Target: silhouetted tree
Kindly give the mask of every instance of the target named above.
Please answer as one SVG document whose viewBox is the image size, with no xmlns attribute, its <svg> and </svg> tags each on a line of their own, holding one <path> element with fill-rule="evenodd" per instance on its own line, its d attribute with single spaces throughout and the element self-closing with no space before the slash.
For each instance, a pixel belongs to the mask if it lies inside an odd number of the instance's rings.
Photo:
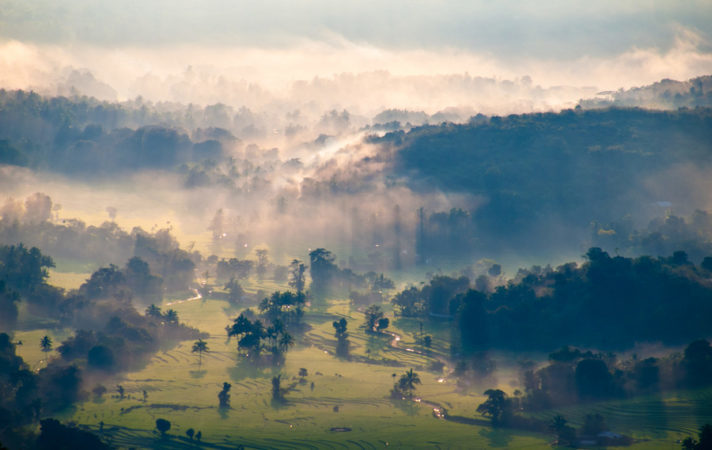
<svg viewBox="0 0 712 450">
<path fill-rule="evenodd" d="M 272 397 L 273 401 L 280 402 L 284 400 L 283 393 L 281 386 L 281 373 L 272 378 Z"/>
<path fill-rule="evenodd" d="M 349 344 L 347 328 L 347 321 L 345 318 L 341 318 L 341 319 L 332 323 L 335 330 L 335 336 L 337 339 L 336 354 L 343 357 L 348 356 L 349 352 Z"/>
<path fill-rule="evenodd" d="M 203 352 L 207 352 L 209 351 L 207 343 L 201 339 L 200 339 L 194 343 L 192 347 L 192 353 L 199 353 L 199 369 L 202 365 L 202 354 Z"/>
<path fill-rule="evenodd" d="M 264 249 L 256 249 L 256 253 L 258 260 L 256 268 L 256 271 L 259 279 L 263 279 L 266 272 L 269 261 L 268 254 L 268 250 Z"/>
<path fill-rule="evenodd" d="M 493 426 L 496 427 L 506 424 L 511 415 L 511 403 L 504 392 L 498 389 L 488 389 L 483 394 L 488 396 L 487 400 L 477 407 L 476 411 L 482 415 L 490 417 Z"/>
<path fill-rule="evenodd" d="M 224 381 L 222 390 L 218 393 L 219 403 L 219 408 L 230 408 L 230 396 L 229 392 L 231 388 L 231 384 Z"/>
<path fill-rule="evenodd" d="M 157 418 L 155 423 L 156 427 L 163 437 L 169 431 L 171 427 L 171 423 L 167 420 L 161 418 Z"/>
<path fill-rule="evenodd" d="M 366 322 L 365 326 L 367 332 L 372 332 L 380 330 L 380 322 L 384 317 L 383 313 L 378 305 L 371 305 L 366 309 L 364 313 Z M 387 326 L 387 323 L 384 324 Z"/>
<path fill-rule="evenodd" d="M 288 283 L 290 287 L 294 288 L 298 293 L 303 293 L 305 286 L 305 274 L 307 266 L 298 259 L 294 259 L 290 264 L 289 269 L 289 279 Z"/>
<path fill-rule="evenodd" d="M 338 268 L 334 262 L 336 257 L 329 251 L 323 248 L 319 248 L 309 252 L 310 262 L 310 273 L 312 281 L 311 288 L 311 292 L 315 297 L 320 298 L 328 294 L 331 290 L 336 276 L 338 272 Z"/>
<path fill-rule="evenodd" d="M 698 440 L 696 440 L 691 437 L 686 438 L 682 443 L 682 448 L 688 450 L 712 450 L 712 425 L 706 424 L 700 428 Z"/>
<path fill-rule="evenodd" d="M 147 316 L 158 318 L 161 318 L 162 316 L 161 308 L 156 306 L 155 304 L 151 304 L 145 311 Z"/>
<path fill-rule="evenodd" d="M 49 352 L 52 348 L 52 340 L 49 336 L 45 336 L 40 340 L 40 345 L 42 349 L 42 351 L 47 352 Z"/>
<path fill-rule="evenodd" d="M 417 384 L 422 384 L 418 374 L 414 372 L 412 368 L 402 374 L 400 378 L 394 385 L 392 393 L 393 396 L 398 397 L 412 398 L 414 392 Z"/>
<path fill-rule="evenodd" d="M 91 450 L 95 449 L 100 450 L 112 448 L 105 444 L 96 436 L 86 431 L 63 425 L 57 420 L 49 418 L 40 421 L 41 431 L 37 441 L 37 448 L 41 450 Z"/>
</svg>

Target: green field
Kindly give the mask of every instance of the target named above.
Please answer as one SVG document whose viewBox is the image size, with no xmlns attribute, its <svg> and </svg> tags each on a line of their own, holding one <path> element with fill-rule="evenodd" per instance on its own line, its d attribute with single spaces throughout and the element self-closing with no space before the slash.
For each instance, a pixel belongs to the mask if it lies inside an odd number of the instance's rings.
<svg viewBox="0 0 712 450">
<path fill-rule="evenodd" d="M 434 337 L 433 348 L 429 351 L 415 344 L 415 335 L 419 330 L 419 322 L 412 320 L 393 320 L 389 330 L 401 336 L 400 342 L 394 345 L 390 336 L 369 336 L 362 331 L 363 315 L 344 300 L 331 302 L 328 307 L 306 313 L 306 321 L 310 328 L 287 355 L 285 366 L 278 368 L 256 368 L 237 355 L 235 341 L 227 342 L 225 327 L 237 314 L 227 312 L 228 304 L 222 301 L 197 299 L 189 301 L 165 301 L 163 309 L 174 308 L 185 323 L 210 333 L 209 348 L 199 371 L 197 354 L 191 353 L 192 342 L 182 342 L 169 351 L 156 354 L 146 368 L 111 381 L 101 381 L 110 390 L 101 400 L 88 399 L 60 417 L 99 432 L 99 423 L 104 422 L 103 437 L 113 445 L 123 448 L 234 448 L 237 444 L 258 448 L 550 448 L 551 436 L 508 430 L 493 430 L 475 411 L 486 388 L 498 386 L 511 394 L 516 384 L 515 370 L 506 365 L 507 355 L 493 355 L 498 367 L 497 376 L 486 380 L 468 390 L 458 389 L 455 380 L 446 378 L 447 368 L 441 373 L 429 371 L 430 364 L 450 352 L 446 344 L 449 331 L 447 324 L 426 325 L 424 332 Z M 599 412 L 605 416 L 614 431 L 630 435 L 639 440 L 632 448 L 680 448 L 676 441 L 693 433 L 701 423 L 712 420 L 712 391 L 595 404 L 541 413 L 542 418 L 561 412 L 575 424 L 579 424 L 586 413 Z M 423 384 L 416 389 L 420 402 L 393 401 L 388 397 L 394 378 L 412 366 L 419 373 Z M 39 350 L 39 340 L 45 333 L 42 329 L 16 333 L 14 337 L 26 343 L 17 350 L 34 368 L 41 368 L 49 355 Z M 352 359 L 338 359 L 333 353 L 335 342 L 332 321 L 341 317 L 348 318 Z M 289 388 L 284 405 L 271 402 L 271 376 L 282 373 L 282 386 Z M 476 419 L 466 424 L 437 419 L 433 415 L 434 404 L 446 407 L 450 415 Z M 219 411 L 217 395 L 225 381 L 231 383 L 231 410 Z M 153 428 L 157 418 L 168 419 L 173 425 L 166 438 L 161 438 Z M 189 441 L 184 432 L 189 428 L 199 429 L 204 437 L 201 444 Z M 68 330 L 48 332 L 57 344 L 69 334 Z M 128 397 L 122 400 L 115 397 L 115 384 L 122 384 Z M 303 382 L 297 375 L 301 367 L 309 371 Z M 347 428 L 352 431 L 331 431 L 332 428 Z M 279 286 L 263 286 L 263 291 Z M 149 395 L 143 402 L 143 390 Z"/>
</svg>

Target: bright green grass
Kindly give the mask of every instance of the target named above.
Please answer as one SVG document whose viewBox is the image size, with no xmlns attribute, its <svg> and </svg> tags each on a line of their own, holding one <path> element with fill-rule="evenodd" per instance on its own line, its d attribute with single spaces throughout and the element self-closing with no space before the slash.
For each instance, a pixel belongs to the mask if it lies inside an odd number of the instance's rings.
<svg viewBox="0 0 712 450">
<path fill-rule="evenodd" d="M 57 356 L 56 348 L 60 345 L 62 341 L 68 338 L 74 333 L 69 329 L 53 328 L 55 329 L 35 329 L 28 331 L 15 331 L 13 334 L 13 342 L 17 343 L 22 341 L 22 345 L 17 345 L 16 350 L 17 354 L 22 357 L 27 364 L 34 369 L 40 369 L 45 367 L 49 359 Z M 53 349 L 48 352 L 42 351 L 40 344 L 41 339 L 45 336 L 49 336 L 52 340 L 53 344 Z"/>
<path fill-rule="evenodd" d="M 347 301 L 337 301 L 323 313 L 308 314 L 307 319 L 312 328 L 303 338 L 309 345 L 297 346 L 288 353 L 285 365 L 279 369 L 257 369 L 236 356 L 235 341 L 227 343 L 224 327 L 231 321 L 225 313 L 227 302 L 194 300 L 170 305 L 185 322 L 212 334 L 207 340 L 210 351 L 203 355 L 202 370 L 198 370 L 198 356 L 191 353 L 192 342 L 184 342 L 168 352 L 157 354 L 146 368 L 114 383 L 105 382 L 111 394 L 115 394 L 115 384 L 120 383 L 132 398 L 121 400 L 105 395 L 103 401 L 86 401 L 60 418 L 97 429 L 99 421 L 105 422 L 105 435 L 119 446 L 182 448 L 187 427 L 201 430 L 206 444 L 229 447 L 239 443 L 252 447 L 303 448 L 381 448 L 387 446 L 398 448 L 475 448 L 495 445 L 522 448 L 544 448 L 548 446 L 546 436 L 515 432 L 493 431 L 486 426 L 463 425 L 434 419 L 430 405 L 389 400 L 388 394 L 394 382 L 392 373 L 400 374 L 409 367 L 425 368 L 434 358 L 392 348 L 389 336 L 367 336 L 362 330 L 363 315 L 350 309 Z M 442 375 L 418 368 L 422 383 L 417 390 L 424 402 L 436 402 L 446 407 L 451 414 L 474 417 L 474 408 L 483 398 L 479 395 L 458 393 L 451 381 L 438 382 Z M 343 315 L 348 318 L 353 361 L 340 360 L 333 355 L 335 340 L 331 323 Z M 290 387 L 285 405 L 273 405 L 271 401 L 271 377 L 278 373 L 283 375 L 282 387 Z M 231 410 L 221 413 L 217 408 L 217 395 L 224 381 L 231 382 Z M 162 441 L 153 432 L 155 420 L 160 417 L 172 421 L 171 438 Z M 406 348 L 413 342 L 413 336 L 395 327 L 393 331 L 402 335 Z M 302 366 L 310 372 L 304 384 L 299 383 L 297 373 Z M 331 427 L 350 427 L 352 432 L 331 432 Z M 141 401 L 143 389 L 148 392 L 148 402 Z M 383 365 L 383 359 L 402 366 Z"/>
<path fill-rule="evenodd" d="M 162 305 L 164 309 L 174 308 L 185 323 L 210 333 L 209 350 L 199 371 L 197 354 L 191 353 L 192 342 L 186 341 L 169 351 L 156 354 L 148 366 L 113 382 L 104 382 L 111 392 L 101 400 L 83 402 L 60 418 L 87 426 L 96 431 L 100 421 L 104 421 L 104 437 L 121 448 L 191 448 L 184 432 L 189 428 L 202 431 L 204 448 L 233 448 L 237 444 L 259 448 L 501 448 L 549 448 L 550 436 L 507 430 L 493 430 L 482 421 L 474 426 L 434 419 L 431 402 L 446 407 L 450 415 L 481 419 L 475 412 L 485 389 L 496 386 L 511 393 L 516 385 L 516 367 L 505 363 L 509 355 L 492 355 L 498 365 L 497 376 L 475 384 L 468 390 L 458 389 L 454 380 L 443 379 L 443 374 L 427 371 L 431 363 L 449 352 L 446 344 L 449 331 L 447 324 L 429 324 L 422 332 L 433 335 L 435 342 L 429 354 L 420 354 L 424 349 L 416 344 L 419 322 L 405 319 L 392 320 L 389 330 L 401 336 L 398 349 L 391 346 L 392 337 L 367 335 L 363 329 L 363 313 L 351 308 L 347 300 L 335 300 L 320 311 L 307 313 L 306 321 L 312 328 L 298 340 L 303 343 L 289 351 L 284 367 L 257 369 L 236 355 L 234 340 L 228 343 L 225 328 L 237 314 L 237 310 L 227 314 L 228 302 L 198 299 Z M 643 440 L 634 448 L 679 448 L 678 440 L 692 434 L 701 423 L 712 420 L 712 390 L 660 398 L 647 398 L 567 408 L 540 414 L 543 419 L 562 412 L 574 425 L 579 425 L 586 413 L 599 412 L 606 417 L 613 430 Z M 417 390 L 421 403 L 391 401 L 388 395 L 394 381 L 392 374 L 399 374 L 411 367 L 416 368 L 422 381 Z M 333 355 L 335 340 L 332 322 L 341 317 L 348 318 L 352 360 L 342 360 Z M 43 330 L 15 334 L 33 345 L 18 350 L 35 367 L 42 366 L 45 355 L 38 349 Z M 282 387 L 290 388 L 285 405 L 273 404 L 271 400 L 271 376 L 282 373 Z M 225 381 L 232 383 L 230 411 L 219 412 L 217 395 Z M 162 439 L 152 430 L 158 417 L 172 421 L 168 439 Z M 131 398 L 121 400 L 111 397 L 118 382 Z M 309 371 L 305 384 L 300 383 L 297 374 L 302 367 Z M 331 427 L 349 427 L 351 432 L 331 432 Z M 148 402 L 141 401 L 143 389 L 148 393 Z"/>
</svg>

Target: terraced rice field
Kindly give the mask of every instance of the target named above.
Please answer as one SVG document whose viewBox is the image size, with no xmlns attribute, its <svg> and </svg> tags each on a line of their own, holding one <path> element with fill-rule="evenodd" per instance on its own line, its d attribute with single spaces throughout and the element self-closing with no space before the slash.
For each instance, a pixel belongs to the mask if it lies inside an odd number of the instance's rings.
<svg viewBox="0 0 712 450">
<path fill-rule="evenodd" d="M 390 330 L 402 338 L 394 348 L 391 336 L 370 336 L 362 330 L 363 314 L 343 300 L 332 302 L 328 307 L 305 316 L 310 329 L 296 340 L 300 343 L 289 352 L 284 366 L 257 368 L 236 355 L 236 344 L 227 340 L 225 326 L 236 316 L 223 301 L 198 299 L 177 302 L 166 300 L 163 307 L 177 310 L 182 321 L 209 333 L 209 349 L 198 366 L 198 356 L 191 352 L 192 342 L 181 342 L 169 351 L 156 354 L 148 366 L 106 385 L 110 392 L 101 399 L 87 400 L 61 417 L 99 433 L 112 444 L 122 448 L 235 448 L 239 443 L 249 448 L 468 448 L 550 448 L 551 436 L 504 430 L 493 430 L 475 411 L 485 389 L 496 386 L 511 393 L 516 385 L 516 375 L 500 355 L 497 375 L 466 390 L 460 389 L 441 372 L 429 371 L 430 364 L 449 352 L 446 344 L 449 331 L 446 324 L 426 328 L 424 332 L 434 337 L 433 349 L 427 350 L 416 343 L 417 321 L 392 318 Z M 606 417 L 613 430 L 640 439 L 633 448 L 680 448 L 676 441 L 694 433 L 700 424 L 712 421 L 712 394 L 712 390 L 665 397 L 653 397 L 557 410 L 539 414 L 543 418 L 562 412 L 573 424 L 579 424 L 586 413 L 599 412 Z M 395 376 L 412 367 L 419 373 L 422 383 L 417 390 L 421 403 L 394 401 L 388 397 Z M 332 322 L 341 317 L 347 317 L 351 344 L 351 359 L 339 359 L 334 354 L 335 341 Z M 39 350 L 39 339 L 45 333 L 37 330 L 15 335 L 33 344 L 18 350 L 34 367 L 41 367 L 47 355 Z M 271 399 L 271 377 L 282 374 L 282 387 L 287 388 L 286 402 L 274 404 Z M 433 403 L 447 408 L 449 414 L 474 419 L 469 423 L 457 423 L 434 418 Z M 231 410 L 219 410 L 217 395 L 225 381 L 231 383 Z M 172 426 L 166 437 L 161 437 L 154 428 L 157 417 L 169 420 Z M 202 431 L 202 442 L 191 441 L 184 432 L 189 428 Z M 128 397 L 121 399 L 117 397 L 114 384 L 122 384 Z M 53 335 L 57 343 L 70 331 L 66 330 Z M 300 368 L 306 368 L 309 375 L 302 380 L 298 375 Z"/>
</svg>

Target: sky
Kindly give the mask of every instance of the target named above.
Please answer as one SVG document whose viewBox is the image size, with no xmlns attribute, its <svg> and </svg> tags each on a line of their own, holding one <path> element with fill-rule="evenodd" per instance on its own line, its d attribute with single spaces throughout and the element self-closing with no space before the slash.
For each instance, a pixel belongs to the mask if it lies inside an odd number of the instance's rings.
<svg viewBox="0 0 712 450">
<path fill-rule="evenodd" d="M 269 0 L 258 2 L 215 0 L 130 0 L 121 2 L 89 0 L 0 0 L 0 84 L 8 88 L 41 88 L 61 84 L 57 77 L 67 78 L 71 70 L 87 70 L 99 82 L 111 87 L 106 96 L 124 99 L 140 95 L 150 99 L 177 101 L 182 97 L 200 103 L 201 99 L 184 88 L 188 71 L 197 70 L 204 78 L 201 83 L 213 86 L 242 83 L 244 90 L 264 92 L 263 103 L 291 95 L 296 81 L 333 80 L 348 74 L 356 76 L 381 71 L 395 77 L 466 75 L 504 80 L 531 80 L 535 87 L 571 86 L 610 90 L 648 84 L 663 78 L 684 79 L 712 73 L 712 4 L 709 0 L 671 1 L 485 1 L 395 0 L 391 1 Z M 433 106 L 441 109 L 458 92 Z M 207 104 L 215 100 L 215 94 L 202 99 Z M 174 92 L 165 92 L 168 84 Z"/>
</svg>

